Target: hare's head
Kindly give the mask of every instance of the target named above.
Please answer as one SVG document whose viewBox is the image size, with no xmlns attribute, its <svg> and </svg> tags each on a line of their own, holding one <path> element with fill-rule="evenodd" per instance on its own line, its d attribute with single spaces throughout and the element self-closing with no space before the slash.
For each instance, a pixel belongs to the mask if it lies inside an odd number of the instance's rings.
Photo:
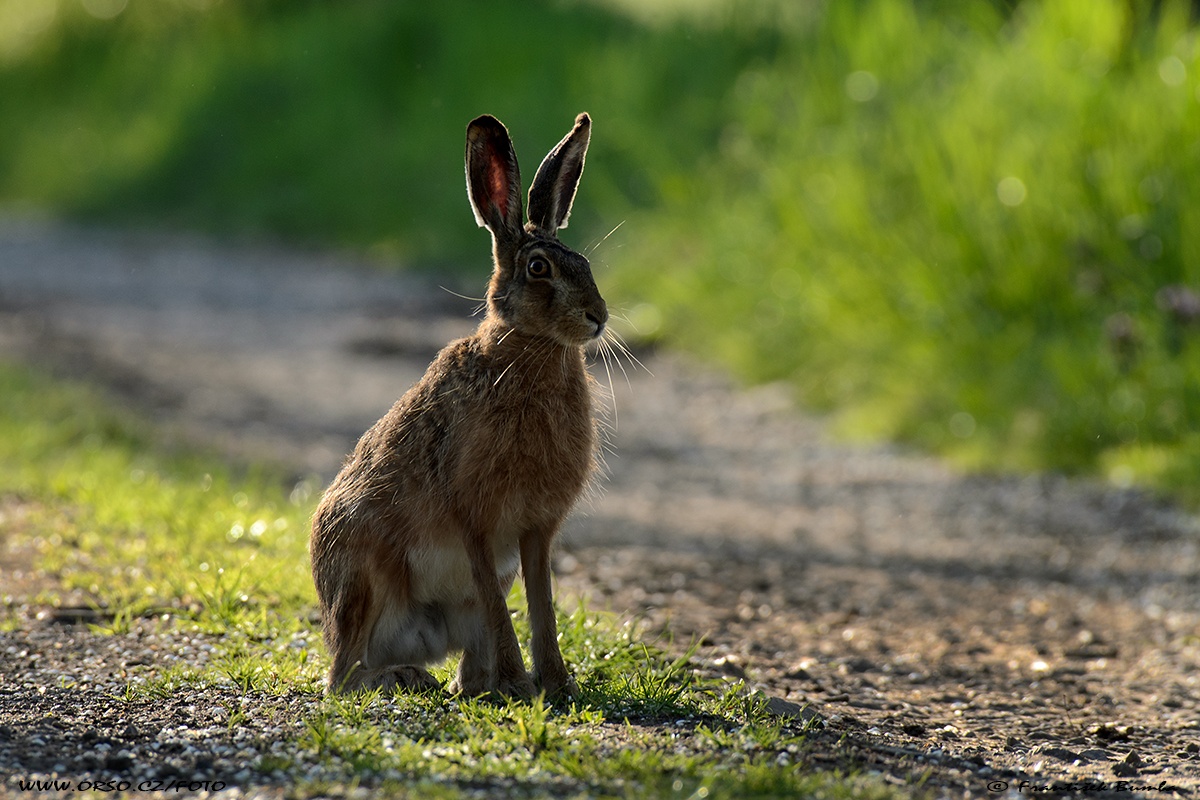
<svg viewBox="0 0 1200 800">
<path fill-rule="evenodd" d="M 565 228 L 582 171 L 590 134 L 590 117 L 580 113 L 571 132 L 544 158 L 529 191 L 529 220 L 524 219 L 518 163 L 507 130 L 496 118 L 486 115 L 473 120 L 467 128 L 466 169 L 468 193 L 477 222 L 493 234 L 494 272 L 488 289 L 488 311 L 510 327 L 527 334 L 549 338 L 565 345 L 582 345 L 602 335 L 608 319 L 607 308 L 595 284 L 587 258 L 558 241 L 557 229 Z"/>
</svg>

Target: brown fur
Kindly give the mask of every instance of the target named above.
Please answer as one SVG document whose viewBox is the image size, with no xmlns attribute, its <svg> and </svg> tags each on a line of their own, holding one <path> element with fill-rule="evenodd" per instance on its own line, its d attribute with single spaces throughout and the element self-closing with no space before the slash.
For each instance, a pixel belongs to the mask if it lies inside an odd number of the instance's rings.
<svg viewBox="0 0 1200 800">
<path fill-rule="evenodd" d="M 494 269 L 488 292 L 486 315 L 473 336 L 448 344 L 417 383 L 361 439 L 324 496 L 312 520 L 311 555 L 326 644 L 332 658 L 327 687 L 331 692 L 367 687 L 424 689 L 438 686 L 424 667 L 456 651 L 464 652 L 452 691 L 528 696 L 538 687 L 550 694 L 572 693 L 575 686 L 559 651 L 550 582 L 550 548 L 557 531 L 596 468 L 597 438 L 590 377 L 585 369 L 583 347 L 602 333 L 608 316 L 585 258 L 558 242 L 556 231 L 566 224 L 590 135 L 590 119 L 581 113 L 573 129 L 542 163 L 530 192 L 530 220 L 523 225 L 519 173 L 507 131 L 491 116 L 473 120 L 467 131 L 467 190 L 478 222 L 492 231 Z M 505 600 L 519 567 L 524 576 L 532 630 L 533 679 L 526 673 Z"/>
</svg>

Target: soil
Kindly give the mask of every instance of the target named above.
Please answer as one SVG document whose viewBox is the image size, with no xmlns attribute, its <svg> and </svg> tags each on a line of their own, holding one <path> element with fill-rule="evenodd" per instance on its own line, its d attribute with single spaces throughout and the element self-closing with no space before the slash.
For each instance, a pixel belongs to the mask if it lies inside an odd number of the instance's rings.
<svg viewBox="0 0 1200 800">
<path fill-rule="evenodd" d="M 645 366 L 615 377 L 608 478 L 565 530 L 557 563 L 560 595 L 642 619 L 647 631 L 680 652 L 696 642 L 696 667 L 763 690 L 778 714 L 812 722 L 812 766 L 879 773 L 885 781 L 946 796 L 1105 795 L 1192 796 L 1200 792 L 1200 522 L 1192 515 L 1139 492 L 1053 476 L 968 476 L 927 455 L 834 442 L 821 421 L 797 412 L 781 386 L 742 390 L 711 368 L 660 352 L 641 352 Z M 277 461 L 301 473 L 329 477 L 353 442 L 421 372 L 441 344 L 470 330 L 473 303 L 415 276 L 377 271 L 349 256 L 258 246 L 227 246 L 183 236 L 94 230 L 25 218 L 0 221 L 0 352 L 100 386 L 155 419 L 168 434 L 219 448 L 231 458 Z M 21 623 L 0 636 L 0 763 L 9 793 L 28 775 L 135 775 L 140 779 L 222 780 L 237 793 L 281 794 L 280 777 L 246 770 L 248 754 L 268 752 L 288 735 L 287 697 L 245 710 L 237 694 L 178 695 L 116 709 L 111 698 L 141 667 L 202 656 L 205 643 L 143 620 L 126 636 L 102 636 L 37 602 L 43 579 L 21 547 L 29 517 L 20 499 L 0 502 L 2 589 Z"/>
</svg>

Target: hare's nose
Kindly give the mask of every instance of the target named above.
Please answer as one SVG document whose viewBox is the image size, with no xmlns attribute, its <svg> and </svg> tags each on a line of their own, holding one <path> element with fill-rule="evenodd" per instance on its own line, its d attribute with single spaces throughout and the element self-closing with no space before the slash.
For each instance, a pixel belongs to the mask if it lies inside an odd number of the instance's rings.
<svg viewBox="0 0 1200 800">
<path fill-rule="evenodd" d="M 598 307 L 585 312 L 585 316 L 588 321 L 595 325 L 595 329 L 593 336 L 599 336 L 603 331 L 609 316 L 606 306 L 602 304 Z"/>
</svg>

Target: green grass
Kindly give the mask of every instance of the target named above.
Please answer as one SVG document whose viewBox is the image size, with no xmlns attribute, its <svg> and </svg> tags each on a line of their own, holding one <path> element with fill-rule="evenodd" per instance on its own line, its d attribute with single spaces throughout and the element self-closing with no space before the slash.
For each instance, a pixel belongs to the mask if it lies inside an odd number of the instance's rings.
<svg viewBox="0 0 1200 800">
<path fill-rule="evenodd" d="M 18 111 L 0 115 L 0 199 L 122 224 L 145 223 L 346 246 L 405 263 L 479 268 L 486 246 L 464 202 L 461 169 L 464 125 L 479 112 L 493 112 L 510 124 L 527 176 L 580 109 L 593 112 L 596 133 L 568 242 L 582 247 L 627 222 L 594 256 L 602 284 L 647 337 L 691 349 L 753 381 L 787 380 L 806 406 L 829 412 L 849 436 L 911 441 L 978 468 L 1082 472 L 1165 490 L 1200 502 L 1200 321 L 1168 302 L 1180 286 L 1200 294 L 1200 211 L 1200 31 L 1184 0 L 1150 4 L 1103 0 L 853 0 L 835 3 L 646 0 L 516 0 L 500 3 L 169 2 L 131 3 L 111 21 L 93 18 L 76 3 L 60 3 L 53 18 L 0 25 L 0 106 Z"/>
<path fill-rule="evenodd" d="M 288 697 L 291 756 L 267 755 L 254 766 L 310 796 L 338 786 L 376 785 L 394 796 L 462 797 L 481 787 L 524 796 L 669 797 L 895 796 L 874 780 L 815 772 L 805 765 L 806 732 L 798 722 L 769 715 L 764 697 L 739 683 L 698 678 L 690 652 L 673 655 L 642 639 L 635 625 L 587 611 L 585 603 L 559 618 L 563 652 L 580 682 L 581 698 L 569 704 L 493 701 L 373 692 L 323 699 L 320 686 L 327 664 L 314 618 L 314 599 L 305 549 L 307 524 L 315 499 L 311 485 L 287 485 L 278 474 L 231 468 L 213 456 L 165 449 L 149 429 L 114 410 L 91 389 L 49 381 L 24 369 L 0 365 L 0 498 L 16 496 L 41 511 L 18 534 L 34 541 L 41 563 L 65 588 L 80 589 L 108 614 L 91 628 L 98 636 L 138 636 L 139 625 L 155 625 L 206 641 L 211 648 L 203 664 L 156 665 L 134 674 L 114 702 L 139 703 L 175 697 L 182 690 L 210 691 L 227 710 L 231 735 L 264 696 Z M 511 599 L 518 635 L 524 642 L 529 633 L 519 586 Z M 448 681 L 454 665 L 448 662 L 435 673 Z"/>
<path fill-rule="evenodd" d="M 141 613 L 161 606 L 216 627 L 259 619 L 268 611 L 292 610 L 310 603 L 311 589 L 304 553 L 313 485 L 281 486 L 280 476 L 264 472 L 234 472 L 214 458 L 154 450 L 150 434 L 81 387 L 61 386 L 13 367 L 0 370 L 0 488 L 47 502 L 36 543 L 46 568 L 58 575 L 64 588 L 85 590 L 104 606 Z"/>
</svg>

